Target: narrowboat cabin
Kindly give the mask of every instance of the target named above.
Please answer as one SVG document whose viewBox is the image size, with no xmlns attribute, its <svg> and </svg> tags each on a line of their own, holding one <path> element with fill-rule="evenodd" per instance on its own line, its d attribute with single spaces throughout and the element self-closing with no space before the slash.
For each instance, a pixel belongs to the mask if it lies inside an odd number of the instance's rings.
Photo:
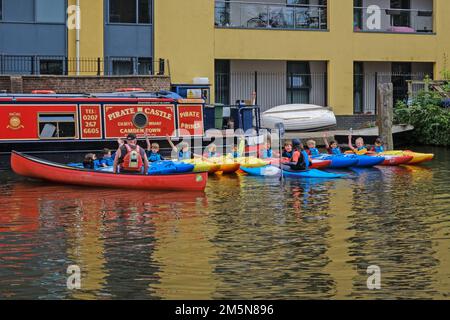
<svg viewBox="0 0 450 320">
<path fill-rule="evenodd" d="M 85 94 L 56 94 L 50 91 L 35 91 L 31 94 L 0 94 L 0 154 L 8 154 L 13 150 L 34 153 L 50 153 L 79 152 L 99 150 L 106 147 L 111 148 L 117 148 L 117 139 L 125 137 L 128 133 L 135 133 L 140 139 L 147 135 L 150 139 L 164 142 L 167 135 L 173 138 L 188 137 L 195 139 L 202 138 L 205 132 L 204 123 L 204 115 L 205 101 L 201 99 L 185 99 L 172 92 L 149 93 L 136 89 L 124 89 L 111 93 Z"/>
</svg>

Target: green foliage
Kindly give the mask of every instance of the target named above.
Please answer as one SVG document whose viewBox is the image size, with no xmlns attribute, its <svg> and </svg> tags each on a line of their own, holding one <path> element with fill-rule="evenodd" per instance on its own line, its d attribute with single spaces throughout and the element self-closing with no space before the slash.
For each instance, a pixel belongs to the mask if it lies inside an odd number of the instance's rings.
<svg viewBox="0 0 450 320">
<path fill-rule="evenodd" d="M 412 138 L 414 139 L 413 143 L 420 144 L 446 146 L 450 146 L 450 109 L 441 107 L 442 99 L 436 92 L 421 92 L 414 100 L 409 108 L 404 102 L 397 103 L 394 112 L 395 122 L 405 124 L 405 123 L 413 125 L 415 128 Z"/>
</svg>

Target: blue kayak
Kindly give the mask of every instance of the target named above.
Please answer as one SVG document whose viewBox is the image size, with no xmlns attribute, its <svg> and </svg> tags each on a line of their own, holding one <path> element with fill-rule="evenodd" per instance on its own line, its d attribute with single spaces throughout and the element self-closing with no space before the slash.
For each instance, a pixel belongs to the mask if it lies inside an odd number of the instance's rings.
<svg viewBox="0 0 450 320">
<path fill-rule="evenodd" d="M 327 168 L 334 169 L 341 169 L 350 167 L 355 166 L 358 164 L 358 159 L 352 155 L 348 156 L 342 155 L 322 155 L 318 157 L 315 157 L 315 159 L 326 160 L 332 160 L 331 165 Z"/>
<path fill-rule="evenodd" d="M 157 162 L 150 163 L 150 166 L 148 172 L 151 175 L 163 175 L 179 173 L 185 173 L 192 172 L 194 168 L 194 165 L 181 162 L 165 161 L 159 161 Z M 112 172 L 114 167 L 103 167 L 98 169 L 98 171 L 107 172 Z M 69 163 L 68 166 L 79 168 L 83 168 L 83 163 Z"/>
<path fill-rule="evenodd" d="M 354 159 L 358 159 L 358 163 L 354 166 L 357 167 L 365 167 L 363 168 L 372 167 L 378 165 L 384 162 L 385 158 L 380 156 L 375 156 L 357 155 L 346 155 L 345 157 Z"/>
<path fill-rule="evenodd" d="M 287 177 L 300 178 L 311 178 L 330 179 L 341 178 L 347 175 L 330 173 L 322 171 L 315 169 L 309 169 L 311 170 L 299 171 L 291 171 L 283 170 L 283 175 Z M 250 175 L 255 176 L 280 176 L 281 172 L 280 168 L 273 166 L 268 166 L 257 168 L 249 168 L 241 166 L 241 170 Z"/>
</svg>

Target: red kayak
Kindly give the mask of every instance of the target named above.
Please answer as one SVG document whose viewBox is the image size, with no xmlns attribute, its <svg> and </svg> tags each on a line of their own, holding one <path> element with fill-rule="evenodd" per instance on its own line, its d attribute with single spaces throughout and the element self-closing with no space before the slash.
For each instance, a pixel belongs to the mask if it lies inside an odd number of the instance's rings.
<svg viewBox="0 0 450 320">
<path fill-rule="evenodd" d="M 413 156 L 399 155 L 384 155 L 383 153 L 383 157 L 385 158 L 384 162 L 379 165 L 382 166 L 398 166 L 400 165 L 409 163 L 413 158 Z M 367 154 L 371 156 L 376 156 L 376 154 Z"/>
<path fill-rule="evenodd" d="M 94 187 L 105 187 L 131 189 L 160 190 L 201 191 L 205 189 L 208 177 L 208 172 L 196 173 L 189 173 L 166 175 L 148 175 L 150 176 L 131 174 L 117 174 L 74 168 L 26 155 L 13 151 L 11 155 L 11 166 L 14 172 L 19 175 L 31 178 L 35 178 L 57 183 L 75 185 Z"/>
<path fill-rule="evenodd" d="M 312 169 L 324 169 L 330 166 L 332 162 L 331 160 L 324 160 L 314 159 L 313 158 L 312 163 L 309 168 Z M 271 159 L 265 159 L 269 165 L 272 165 L 279 166 L 280 159 L 273 158 Z M 283 158 L 282 161 L 283 162 L 288 162 L 288 159 Z"/>
</svg>

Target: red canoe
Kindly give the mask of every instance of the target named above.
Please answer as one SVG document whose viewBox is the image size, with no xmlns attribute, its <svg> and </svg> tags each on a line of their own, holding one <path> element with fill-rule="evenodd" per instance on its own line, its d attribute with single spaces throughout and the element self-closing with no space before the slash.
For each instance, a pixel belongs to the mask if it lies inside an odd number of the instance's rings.
<svg viewBox="0 0 450 320">
<path fill-rule="evenodd" d="M 312 162 L 311 166 L 310 164 L 310 169 L 322 169 L 326 168 L 330 166 L 332 161 L 330 160 L 323 160 L 313 159 Z M 268 163 L 268 164 L 272 165 L 279 166 L 279 159 L 273 158 L 271 159 L 265 159 Z M 282 158 L 283 162 L 288 162 L 288 159 Z"/>
<path fill-rule="evenodd" d="M 208 177 L 208 172 L 198 173 L 177 174 L 169 175 L 153 175 L 149 176 L 130 174 L 117 174 L 80 169 L 74 168 L 26 155 L 13 151 L 11 155 L 11 166 L 14 172 L 19 175 L 31 178 L 35 178 L 63 184 L 78 185 L 93 187 L 105 187 L 131 189 L 160 190 L 195 191 L 201 191 L 205 189 Z"/>
</svg>

